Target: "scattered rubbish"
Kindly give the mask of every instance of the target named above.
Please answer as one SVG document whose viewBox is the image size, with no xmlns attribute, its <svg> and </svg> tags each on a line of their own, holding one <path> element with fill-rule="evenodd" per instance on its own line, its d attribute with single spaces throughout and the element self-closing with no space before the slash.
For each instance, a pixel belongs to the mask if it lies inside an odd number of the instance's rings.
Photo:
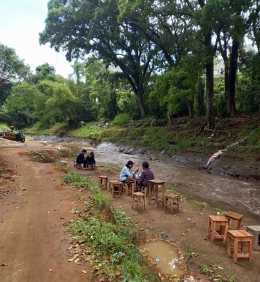
<svg viewBox="0 0 260 282">
<path fill-rule="evenodd" d="M 220 150 L 219 151 L 213 154 L 209 159 L 205 167 L 207 167 L 213 160 L 214 162 L 214 159 L 218 157 L 222 154 L 224 153 L 222 152 L 224 151 Z"/>
<path fill-rule="evenodd" d="M 158 262 L 161 260 L 159 258 L 155 258 L 155 261 Z"/>
<path fill-rule="evenodd" d="M 165 234 L 162 234 L 161 237 L 161 239 L 166 240 L 170 239 L 169 238 L 169 236 Z"/>
</svg>

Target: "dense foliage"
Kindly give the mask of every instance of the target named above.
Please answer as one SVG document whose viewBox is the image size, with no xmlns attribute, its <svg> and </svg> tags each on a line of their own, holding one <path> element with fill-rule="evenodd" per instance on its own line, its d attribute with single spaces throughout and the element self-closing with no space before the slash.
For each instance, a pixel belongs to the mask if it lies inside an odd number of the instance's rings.
<svg viewBox="0 0 260 282">
<path fill-rule="evenodd" d="M 258 112 L 260 99 L 259 68 L 259 30 L 260 18 L 258 1 L 252 0 L 229 1 L 225 0 L 160 1 L 118 0 L 101 1 L 85 0 L 51 0 L 48 4 L 48 12 L 45 28 L 40 34 L 40 44 L 49 43 L 56 50 L 65 50 L 68 61 L 75 60 L 73 66 L 74 72 L 68 80 L 56 74 L 54 68 L 46 63 L 37 67 L 34 75 L 12 49 L 0 44 L 0 121 L 20 128 L 34 125 L 41 130 L 62 122 L 68 126 L 78 126 L 81 121 L 93 121 L 102 118 L 112 120 L 118 115 L 127 115 L 132 119 L 142 119 L 148 116 L 158 118 L 169 118 L 179 116 L 187 116 L 191 119 L 197 116 L 205 115 L 205 125 L 210 127 L 215 125 L 215 116 L 234 117 L 238 114 Z M 255 46 L 255 51 L 246 51 L 245 44 L 249 38 Z M 217 60 L 223 60 L 222 74 L 217 73 L 220 67 L 214 65 Z"/>
</svg>

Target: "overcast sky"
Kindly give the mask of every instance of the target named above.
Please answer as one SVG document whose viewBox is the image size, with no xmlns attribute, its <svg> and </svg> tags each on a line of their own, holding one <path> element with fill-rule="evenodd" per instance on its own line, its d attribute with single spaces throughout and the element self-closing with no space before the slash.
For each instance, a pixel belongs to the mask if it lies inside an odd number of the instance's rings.
<svg viewBox="0 0 260 282">
<path fill-rule="evenodd" d="M 47 16 L 47 6 L 48 0 L 8 0 L 4 1 L 2 0 L 0 11 L 0 43 L 12 48 L 15 49 L 16 53 L 20 59 L 24 59 L 24 63 L 30 66 L 31 69 L 34 73 L 36 67 L 46 62 L 52 65 L 56 70 L 56 74 L 59 74 L 66 78 L 70 74 L 72 73 L 71 63 L 67 62 L 64 53 L 58 53 L 47 45 L 39 45 L 39 32 L 43 32 L 45 25 L 45 20 Z"/>
</svg>

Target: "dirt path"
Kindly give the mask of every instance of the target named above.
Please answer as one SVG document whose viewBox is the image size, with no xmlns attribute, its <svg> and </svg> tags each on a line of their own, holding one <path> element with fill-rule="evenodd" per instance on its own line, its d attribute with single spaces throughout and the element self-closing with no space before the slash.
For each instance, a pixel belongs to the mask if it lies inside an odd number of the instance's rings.
<svg viewBox="0 0 260 282">
<path fill-rule="evenodd" d="M 63 223 L 69 221 L 74 215 L 69 211 L 73 208 L 77 207 L 76 197 L 77 191 L 63 185 L 61 175 L 55 171 L 52 164 L 34 162 L 25 154 L 28 150 L 41 149 L 42 145 L 31 142 L 24 144 L 17 143 L 0 139 L 1 169 L 4 175 L 0 184 L 0 266 L 0 282 L 16 282 L 83 281 L 90 281 L 82 271 L 82 266 L 74 263 L 67 262 L 69 257 L 68 246 L 68 237 L 64 232 L 64 228 Z"/>
<path fill-rule="evenodd" d="M 90 281 L 90 271 L 87 264 L 80 265 L 67 261 L 71 256 L 68 250 L 68 236 L 64 233 L 65 229 L 64 224 L 76 216 L 70 212 L 73 208 L 82 209 L 83 202 L 77 200 L 77 196 L 80 192 L 62 184 L 62 174 L 53 168 L 53 164 L 39 163 L 31 160 L 26 153 L 30 150 L 43 150 L 47 147 L 38 142 L 27 142 L 23 144 L 0 139 L 1 170 L 5 172 L 0 187 L 0 282 L 29 282 Z M 196 281 L 204 282 L 212 280 L 212 276 L 202 275 L 200 271 L 201 266 L 206 266 L 216 274 L 226 277 L 236 276 L 236 282 L 260 282 L 260 251 L 253 251 L 253 260 L 250 264 L 246 259 L 240 259 L 236 265 L 232 259 L 226 255 L 226 245 L 221 242 L 210 242 L 206 237 L 208 214 L 216 214 L 216 210 L 182 198 L 180 211 L 172 214 L 165 212 L 162 206 L 149 205 L 147 210 L 137 209 L 131 209 L 131 197 L 124 195 L 119 198 L 111 198 L 109 191 L 104 191 L 116 207 L 120 207 L 150 238 L 159 238 L 162 232 L 168 235 L 170 240 L 178 245 L 182 253 L 186 258 L 189 267 L 189 271 Z M 107 174 L 110 180 L 118 178 L 118 174 L 106 171 L 107 163 L 100 163 L 97 171 L 77 171 L 89 177 L 95 182 L 100 174 Z M 243 230 L 249 225 L 259 225 L 256 219 L 244 216 L 242 226 Z M 197 255 L 192 257 L 186 256 L 189 252 Z M 82 270 L 86 270 L 87 274 L 83 274 Z M 10 160 L 15 160 L 14 164 Z"/>
</svg>

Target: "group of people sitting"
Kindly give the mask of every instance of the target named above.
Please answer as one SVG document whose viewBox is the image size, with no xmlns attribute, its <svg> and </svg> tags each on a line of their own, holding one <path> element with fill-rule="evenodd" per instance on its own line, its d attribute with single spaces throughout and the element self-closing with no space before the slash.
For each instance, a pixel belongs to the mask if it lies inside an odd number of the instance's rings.
<svg viewBox="0 0 260 282">
<path fill-rule="evenodd" d="M 153 180 L 154 179 L 154 175 L 150 167 L 149 166 L 148 162 L 144 161 L 142 164 L 142 171 L 140 176 L 138 179 L 138 186 L 140 191 L 141 187 L 145 187 L 148 188 L 149 182 L 149 180 Z M 137 170 L 133 171 L 133 167 L 134 165 L 133 161 L 129 160 L 126 165 L 125 165 L 121 171 L 120 176 L 120 181 L 124 183 L 130 183 L 134 181 L 135 175 L 139 170 L 140 169 L 135 169 Z"/>
<path fill-rule="evenodd" d="M 76 159 L 74 163 L 80 167 L 81 167 L 83 163 L 83 169 L 87 169 L 91 166 L 94 169 L 96 169 L 96 163 L 94 155 L 94 152 L 90 152 L 87 156 L 87 150 L 85 149 L 83 149 L 81 153 L 78 154 Z"/>
<path fill-rule="evenodd" d="M 90 152 L 87 156 L 87 150 L 83 149 L 81 153 L 78 154 L 75 163 L 78 167 L 82 167 L 82 163 L 83 165 L 83 169 L 88 169 L 90 165 L 93 169 L 96 169 L 96 163 L 94 155 L 94 152 Z M 124 183 L 133 183 L 137 173 L 140 169 L 135 169 L 137 170 L 133 171 L 134 162 L 130 160 L 126 163 L 126 164 L 122 169 L 120 173 L 120 181 Z M 142 164 L 142 171 L 140 176 L 138 176 L 138 186 L 139 188 L 144 187 L 148 188 L 149 182 L 149 180 L 153 180 L 154 179 L 154 175 L 150 167 L 149 166 L 148 162 L 144 161 Z"/>
</svg>

